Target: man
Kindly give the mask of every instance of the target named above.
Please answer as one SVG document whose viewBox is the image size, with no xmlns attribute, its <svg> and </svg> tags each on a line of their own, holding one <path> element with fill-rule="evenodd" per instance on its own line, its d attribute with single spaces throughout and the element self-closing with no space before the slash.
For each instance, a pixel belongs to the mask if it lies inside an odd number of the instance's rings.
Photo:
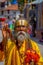
<svg viewBox="0 0 43 65">
<path fill-rule="evenodd" d="M 30 22 L 31 27 L 32 25 L 32 36 L 35 37 L 36 35 L 35 31 L 36 29 L 36 21 L 34 16 L 32 16 Z"/>
<path fill-rule="evenodd" d="M 24 19 L 22 18 L 18 20 L 15 22 L 15 32 L 16 32 L 14 36 L 15 36 L 12 41 L 10 38 L 7 42 L 6 46 L 6 50 L 4 51 L 6 51 L 5 55 L 6 53 L 5 58 L 5 65 L 25 65 L 24 60 L 25 54 L 25 50 L 26 52 L 28 48 L 29 50 L 29 48 L 35 50 L 36 52 L 37 53 L 38 53 L 40 57 L 39 62 L 42 62 L 42 59 L 39 48 L 38 47 L 36 42 L 32 41 L 29 37 L 28 32 L 27 34 L 28 26 L 28 22 Z M 40 63 L 38 63 L 38 65 L 43 65 Z"/>
</svg>

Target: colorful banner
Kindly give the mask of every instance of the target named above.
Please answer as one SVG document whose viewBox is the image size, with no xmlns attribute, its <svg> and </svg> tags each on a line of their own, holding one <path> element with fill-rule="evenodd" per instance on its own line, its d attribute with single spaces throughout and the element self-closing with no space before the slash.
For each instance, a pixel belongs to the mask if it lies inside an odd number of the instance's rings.
<svg viewBox="0 0 43 65">
<path fill-rule="evenodd" d="M 11 4 L 18 4 L 17 0 L 11 0 Z"/>
</svg>

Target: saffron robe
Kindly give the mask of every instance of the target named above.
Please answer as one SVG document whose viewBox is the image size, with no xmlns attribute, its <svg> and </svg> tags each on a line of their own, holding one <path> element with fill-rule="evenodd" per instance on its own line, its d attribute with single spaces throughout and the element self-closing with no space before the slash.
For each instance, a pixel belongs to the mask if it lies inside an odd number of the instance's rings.
<svg viewBox="0 0 43 65">
<path fill-rule="evenodd" d="M 22 63 L 25 61 L 24 60 L 24 53 L 26 50 L 26 44 L 27 44 L 25 40 L 24 41 L 22 44 L 22 45 L 19 50 L 18 52 L 18 49 L 15 43 L 13 41 L 12 43 L 10 39 L 7 43 L 6 50 L 5 63 L 5 65 L 26 65 Z M 40 51 L 38 47 L 37 43 L 31 40 L 29 41 L 32 43 L 30 43 L 32 47 L 32 49 L 33 49 L 40 55 L 40 59 L 39 59 L 38 65 L 43 65 L 43 64 L 39 63 L 39 62 L 43 62 L 43 60 L 41 56 Z M 21 55 L 19 54 L 23 55 L 23 58 L 19 56 Z M 29 44 L 28 43 L 28 45 L 29 45 Z M 30 46 L 30 48 L 31 48 L 31 47 Z M 22 61 L 22 62 L 21 63 L 21 61 Z"/>
</svg>

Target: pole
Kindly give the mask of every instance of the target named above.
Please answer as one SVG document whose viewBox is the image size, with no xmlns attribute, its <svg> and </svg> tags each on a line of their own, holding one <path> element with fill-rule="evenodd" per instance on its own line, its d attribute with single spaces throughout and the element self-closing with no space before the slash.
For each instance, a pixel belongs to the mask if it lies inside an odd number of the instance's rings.
<svg viewBox="0 0 43 65">
<path fill-rule="evenodd" d="M 24 6 L 26 6 L 26 0 L 24 0 L 24 4 L 25 2 Z"/>
<path fill-rule="evenodd" d="M 30 5 L 30 11 L 32 8 L 32 0 L 31 0 Z"/>
</svg>

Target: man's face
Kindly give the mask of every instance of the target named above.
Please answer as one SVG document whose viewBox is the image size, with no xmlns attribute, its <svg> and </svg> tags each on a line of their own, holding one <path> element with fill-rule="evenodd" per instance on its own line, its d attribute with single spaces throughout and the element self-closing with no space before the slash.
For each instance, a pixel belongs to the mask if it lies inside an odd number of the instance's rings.
<svg viewBox="0 0 43 65">
<path fill-rule="evenodd" d="M 16 31 L 18 32 L 21 31 L 27 32 L 27 27 L 28 26 L 20 25 L 16 27 Z"/>
<path fill-rule="evenodd" d="M 16 29 L 16 36 L 17 40 L 21 42 L 22 43 L 27 37 L 27 26 L 22 25 L 24 26 L 19 25 L 21 26 L 17 26 Z"/>
</svg>

